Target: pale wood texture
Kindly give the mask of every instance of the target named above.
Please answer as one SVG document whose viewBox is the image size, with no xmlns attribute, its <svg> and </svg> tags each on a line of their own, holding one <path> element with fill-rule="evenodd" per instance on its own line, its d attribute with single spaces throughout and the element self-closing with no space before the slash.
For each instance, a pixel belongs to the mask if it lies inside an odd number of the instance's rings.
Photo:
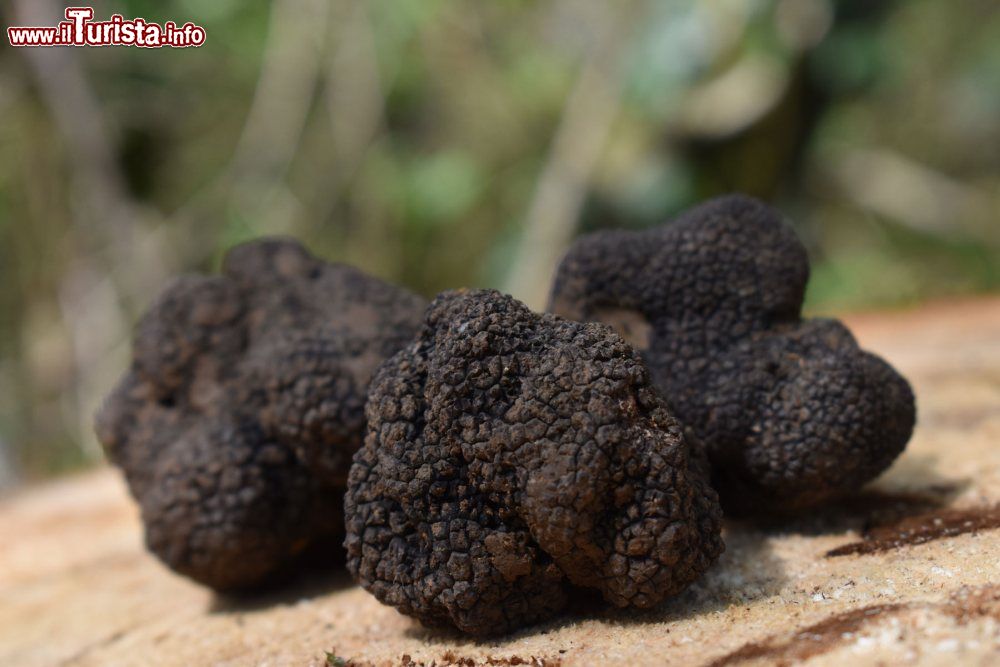
<svg viewBox="0 0 1000 667">
<path fill-rule="evenodd" d="M 890 314 L 863 315 L 848 319 L 863 344 L 885 356 L 912 379 L 918 396 L 919 428 L 905 455 L 862 499 L 783 525 L 728 524 L 726 531 L 727 552 L 710 574 L 683 595 L 651 614 L 584 613 L 494 642 L 478 644 L 456 636 L 426 631 L 351 585 L 345 573 L 311 574 L 258 600 L 223 600 L 164 569 L 143 550 L 136 509 L 115 470 L 103 469 L 18 492 L 0 503 L 0 665 L 323 665 L 327 649 L 358 664 L 510 664 L 581 665 L 742 664 L 746 662 L 830 664 L 1000 664 L 1000 531 L 988 529 L 1000 497 L 1000 299 L 984 299 Z M 981 529 L 942 539 L 870 554 L 825 558 L 826 551 L 856 541 L 865 524 L 925 511 L 935 502 L 969 510 Z M 923 528 L 955 523 L 946 510 L 939 521 L 926 520 Z"/>
</svg>

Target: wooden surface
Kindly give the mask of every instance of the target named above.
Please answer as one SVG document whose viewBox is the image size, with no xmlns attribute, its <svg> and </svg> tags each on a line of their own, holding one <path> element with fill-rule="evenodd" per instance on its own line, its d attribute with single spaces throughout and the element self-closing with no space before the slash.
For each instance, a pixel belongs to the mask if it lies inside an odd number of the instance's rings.
<svg viewBox="0 0 1000 667">
<path fill-rule="evenodd" d="M 926 307 L 915 311 L 848 319 L 862 343 L 885 356 L 912 380 L 918 397 L 919 427 L 905 455 L 862 496 L 810 517 L 775 525 L 728 524 L 726 530 L 727 552 L 710 573 L 687 592 L 650 614 L 583 612 L 496 642 L 475 643 L 456 636 L 426 631 L 351 585 L 344 572 L 307 573 L 284 588 L 254 599 L 222 599 L 168 572 L 143 550 L 137 512 L 116 472 L 104 469 L 21 491 L 0 501 L 0 665 L 323 665 L 328 650 L 356 665 L 534 665 L 789 664 L 1000 664 L 1000 483 L 1000 298 Z"/>
</svg>

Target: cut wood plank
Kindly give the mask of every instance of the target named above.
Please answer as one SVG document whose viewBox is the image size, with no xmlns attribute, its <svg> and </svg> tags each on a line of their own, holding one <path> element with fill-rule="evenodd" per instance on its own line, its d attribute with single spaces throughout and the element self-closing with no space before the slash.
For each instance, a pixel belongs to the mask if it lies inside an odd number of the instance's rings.
<svg viewBox="0 0 1000 667">
<path fill-rule="evenodd" d="M 326 650 L 360 665 L 549 665 L 776 664 L 997 664 L 1000 659 L 1000 530 L 995 530 L 1000 500 L 1000 299 L 983 299 L 892 314 L 867 314 L 847 319 L 862 343 L 886 357 L 913 381 L 918 399 L 918 428 L 910 447 L 893 468 L 859 498 L 781 525 L 727 524 L 727 552 L 710 573 L 684 594 L 651 613 L 585 612 L 484 644 L 422 628 L 352 585 L 344 572 L 307 573 L 284 588 L 250 600 L 223 599 L 169 572 L 143 550 L 137 511 L 115 470 L 102 469 L 17 492 L 0 503 L 0 665 L 324 665 Z M 866 541 L 861 532 L 878 524 Z"/>
</svg>

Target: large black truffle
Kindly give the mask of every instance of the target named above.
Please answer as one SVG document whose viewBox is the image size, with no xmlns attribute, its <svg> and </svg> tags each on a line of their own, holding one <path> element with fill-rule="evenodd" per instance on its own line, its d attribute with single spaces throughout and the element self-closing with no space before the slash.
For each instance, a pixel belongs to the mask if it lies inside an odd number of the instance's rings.
<svg viewBox="0 0 1000 667">
<path fill-rule="evenodd" d="M 914 398 L 907 381 L 883 360 L 860 349 L 848 330 L 836 320 L 801 320 L 800 311 L 809 272 L 806 250 L 774 211 L 754 199 L 736 195 L 716 199 L 690 210 L 672 223 L 644 232 L 603 232 L 582 238 L 568 251 L 557 272 L 549 309 L 570 319 L 610 323 L 641 351 L 655 380 L 690 437 L 705 444 L 713 467 L 713 477 L 727 512 L 790 510 L 808 506 L 859 487 L 883 472 L 904 448 L 915 424 Z"/>
<path fill-rule="evenodd" d="M 174 570 L 218 590 L 245 588 L 259 584 L 314 542 L 343 539 L 342 496 L 351 456 L 363 439 L 365 395 L 374 368 L 415 336 L 425 304 L 421 299 L 348 266 L 319 262 L 292 240 L 263 240 L 234 248 L 225 258 L 222 277 L 186 276 L 170 285 L 136 327 L 132 366 L 97 415 L 97 433 L 110 459 L 123 469 L 131 491 L 140 503 L 148 548 Z"/>
<path fill-rule="evenodd" d="M 636 352 L 608 327 L 534 314 L 514 299 L 493 291 L 445 292 L 429 307 L 419 338 L 381 366 L 372 382 L 367 405 L 368 433 L 363 448 L 354 455 L 345 502 L 348 566 L 361 585 L 383 601 L 431 626 L 452 625 L 475 636 L 502 633 L 548 618 L 563 608 L 572 587 L 593 588 L 615 606 L 649 607 L 682 589 L 700 575 L 722 551 L 719 502 L 708 484 L 704 459 L 690 450 Z"/>
</svg>

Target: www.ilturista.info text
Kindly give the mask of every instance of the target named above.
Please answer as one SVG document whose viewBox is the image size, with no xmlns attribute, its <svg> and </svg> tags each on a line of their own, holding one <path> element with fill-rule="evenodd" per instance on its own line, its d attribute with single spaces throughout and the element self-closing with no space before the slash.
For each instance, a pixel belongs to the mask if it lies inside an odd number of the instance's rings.
<svg viewBox="0 0 1000 667">
<path fill-rule="evenodd" d="M 53 27 L 9 27 L 7 31 L 10 44 L 15 47 L 26 46 L 135 46 L 145 48 L 156 48 L 169 47 L 180 48 L 201 46 L 205 41 L 205 29 L 190 22 L 180 26 L 170 20 L 162 25 L 146 21 L 142 18 L 126 19 L 116 13 L 107 21 L 93 21 L 94 9 L 89 7 L 70 7 L 65 10 L 65 20 Z"/>
</svg>

